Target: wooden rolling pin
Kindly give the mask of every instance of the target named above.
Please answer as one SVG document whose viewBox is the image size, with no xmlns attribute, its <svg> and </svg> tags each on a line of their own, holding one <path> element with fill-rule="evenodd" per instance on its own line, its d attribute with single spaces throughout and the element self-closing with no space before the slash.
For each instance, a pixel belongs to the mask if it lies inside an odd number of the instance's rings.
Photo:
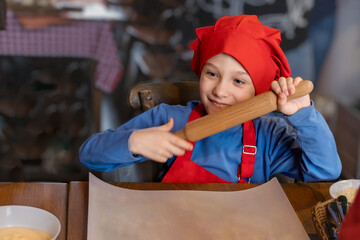
<svg viewBox="0 0 360 240">
<path fill-rule="evenodd" d="M 218 111 L 188 123 L 185 125 L 184 129 L 177 132 L 174 134 L 176 135 L 190 141 L 196 141 L 230 128 L 271 112 L 277 110 L 277 96 L 273 91 L 269 91 L 239 103 L 237 103 L 220 111 Z M 311 81 L 307 80 L 302 80 L 296 88 L 296 94 L 287 97 L 290 100 L 298 98 L 308 94 L 313 90 L 313 85 Z"/>
</svg>

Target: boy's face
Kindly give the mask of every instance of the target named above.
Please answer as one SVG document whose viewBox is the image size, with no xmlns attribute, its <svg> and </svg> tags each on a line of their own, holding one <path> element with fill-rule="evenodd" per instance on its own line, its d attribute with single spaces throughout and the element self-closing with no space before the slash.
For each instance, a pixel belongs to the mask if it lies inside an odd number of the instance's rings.
<svg viewBox="0 0 360 240">
<path fill-rule="evenodd" d="M 239 102 L 243 101 L 255 96 L 255 89 L 250 76 L 242 65 L 235 59 L 227 54 L 221 53 L 209 59 L 203 66 L 200 78 L 200 93 L 201 99 L 208 114 L 210 114 Z"/>
</svg>

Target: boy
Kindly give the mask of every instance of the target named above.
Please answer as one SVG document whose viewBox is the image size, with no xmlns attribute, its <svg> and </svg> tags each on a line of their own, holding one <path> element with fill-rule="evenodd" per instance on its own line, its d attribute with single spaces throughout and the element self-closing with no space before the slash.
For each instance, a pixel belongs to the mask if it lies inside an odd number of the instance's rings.
<svg viewBox="0 0 360 240">
<path fill-rule="evenodd" d="M 89 168 L 99 171 L 106 171 L 150 159 L 160 162 L 166 162 L 167 167 L 158 179 L 164 182 L 250 182 L 262 183 L 268 181 L 271 176 L 277 173 L 282 173 L 290 177 L 304 181 L 332 180 L 339 177 L 341 166 L 333 137 L 324 119 L 315 109 L 308 95 L 288 102 L 286 97 L 295 93 L 295 88 L 302 79 L 298 77 L 294 79 L 290 77 L 290 69 L 286 58 L 279 45 L 281 41 L 279 31 L 262 25 L 254 15 L 240 15 L 233 17 L 221 17 L 214 26 L 196 29 L 198 37 L 191 46 L 194 51 L 192 67 L 200 79 L 200 90 L 201 102 L 190 102 L 185 106 L 171 106 L 162 104 L 136 117 L 115 130 L 109 130 L 94 135 L 87 140 L 80 149 L 80 161 Z M 278 95 L 278 110 L 284 115 L 269 114 L 208 137 L 192 144 L 170 133 L 181 130 L 187 122 L 222 109 L 271 89 Z"/>
</svg>

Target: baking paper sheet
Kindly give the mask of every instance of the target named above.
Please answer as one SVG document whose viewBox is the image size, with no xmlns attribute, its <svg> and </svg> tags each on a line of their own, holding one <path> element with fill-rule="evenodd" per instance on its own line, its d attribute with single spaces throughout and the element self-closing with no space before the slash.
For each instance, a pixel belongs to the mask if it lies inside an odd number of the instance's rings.
<svg viewBox="0 0 360 240">
<path fill-rule="evenodd" d="M 226 192 L 214 191 L 170 190 L 129 190 L 106 183 L 90 174 L 89 183 L 88 240 L 128 239 L 175 240 L 202 239 L 250 239 L 273 240 L 309 239 L 307 234 L 276 178 L 266 183 L 254 188 L 246 190 Z"/>
</svg>

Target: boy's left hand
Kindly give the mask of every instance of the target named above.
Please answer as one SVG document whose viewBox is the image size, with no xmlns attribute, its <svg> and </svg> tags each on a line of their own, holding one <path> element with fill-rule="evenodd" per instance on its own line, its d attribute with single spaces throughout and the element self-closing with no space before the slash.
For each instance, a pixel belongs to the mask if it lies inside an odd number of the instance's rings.
<svg viewBox="0 0 360 240">
<path fill-rule="evenodd" d="M 284 78 L 286 77 L 280 77 L 277 81 L 273 81 L 271 85 L 271 88 L 274 93 L 277 94 L 278 98 L 277 105 L 279 111 L 286 115 L 292 115 L 304 107 L 307 107 L 311 105 L 310 98 L 309 94 L 299 98 L 288 101 L 286 96 L 289 96 L 295 93 L 295 88 L 299 83 L 299 82 L 303 80 L 301 77 L 297 77 L 293 79 L 292 77 Z"/>
</svg>

